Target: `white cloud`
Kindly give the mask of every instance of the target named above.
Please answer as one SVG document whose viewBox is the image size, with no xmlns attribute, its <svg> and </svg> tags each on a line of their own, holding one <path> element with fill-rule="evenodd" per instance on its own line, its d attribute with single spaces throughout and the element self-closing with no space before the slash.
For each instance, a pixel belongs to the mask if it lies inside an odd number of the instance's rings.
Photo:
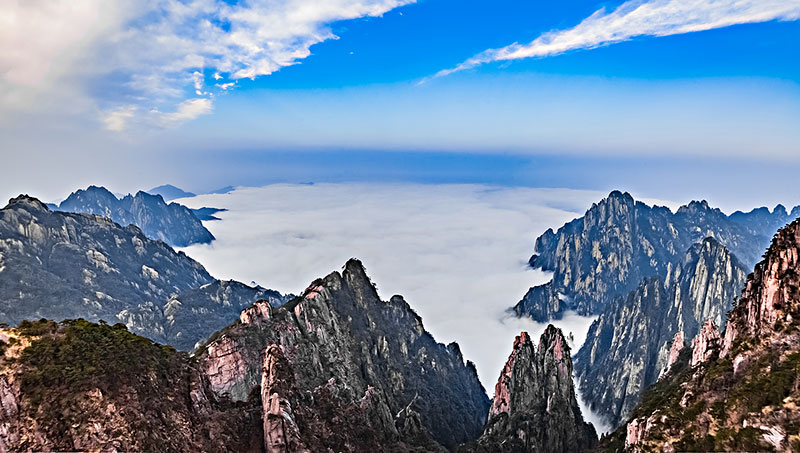
<svg viewBox="0 0 800 453">
<path fill-rule="evenodd" d="M 203 115 L 211 113 L 213 109 L 213 101 L 208 98 L 192 98 L 179 103 L 172 112 L 162 112 L 157 109 L 146 111 L 135 105 L 128 105 L 102 114 L 101 118 L 107 130 L 117 132 L 129 132 L 136 125 L 140 131 L 142 127 L 154 128 L 168 128 L 175 127 Z"/>
<path fill-rule="evenodd" d="M 135 108 L 129 107 L 124 107 L 119 109 L 109 112 L 102 118 L 106 129 L 115 132 L 121 132 L 125 130 L 129 121 L 135 116 Z"/>
<path fill-rule="evenodd" d="M 481 379 L 491 397 L 501 369 L 511 351 L 514 336 L 525 330 L 537 339 L 547 325 L 508 316 L 505 310 L 516 303 L 531 285 L 547 282 L 549 275 L 525 267 L 536 237 L 549 227 L 556 227 L 583 214 L 586 208 L 606 193 L 560 189 L 504 188 L 477 185 L 316 184 L 312 185 L 273 185 L 260 188 L 241 188 L 228 194 L 199 196 L 179 201 L 192 207 L 212 206 L 230 209 L 220 214 L 221 221 L 205 223 L 218 240 L 209 245 L 198 245 L 182 249 L 205 265 L 215 277 L 251 281 L 286 292 L 301 292 L 312 280 L 339 269 L 351 256 L 361 259 L 384 299 L 400 293 L 423 318 L 425 326 L 441 342 L 458 341 L 466 358 L 475 362 Z M 576 347 L 582 344 L 592 318 L 571 315 L 556 323 L 567 333 L 574 333 Z"/>
<path fill-rule="evenodd" d="M 0 95 L 0 111 L 31 104 L 34 96 L 46 96 L 57 90 L 71 90 L 91 99 L 112 118 L 116 111 L 135 105 L 137 112 L 146 112 L 154 108 L 170 110 L 195 93 L 206 96 L 205 71 L 211 72 L 215 80 L 226 86 L 239 79 L 267 75 L 310 56 L 310 46 L 336 37 L 328 26 L 331 22 L 368 16 L 377 16 L 415 0 L 248 0 L 232 4 L 219 0 L 121 0 L 112 2 L 99 0 L 12 0 L 0 3 L 0 86 L 14 90 L 29 90 L 24 102 Z"/>
<path fill-rule="evenodd" d="M 650 1 L 632 0 L 626 2 L 610 13 L 604 8 L 600 9 L 573 28 L 545 33 L 528 44 L 515 43 L 502 48 L 486 50 L 453 68 L 440 71 L 434 77 L 444 76 L 487 63 L 557 55 L 571 50 L 590 49 L 624 41 L 640 36 L 664 36 L 701 31 L 747 23 L 756 23 L 774 20 L 797 20 L 800 16 L 800 1 L 796 0 L 654 0 Z"/>
</svg>

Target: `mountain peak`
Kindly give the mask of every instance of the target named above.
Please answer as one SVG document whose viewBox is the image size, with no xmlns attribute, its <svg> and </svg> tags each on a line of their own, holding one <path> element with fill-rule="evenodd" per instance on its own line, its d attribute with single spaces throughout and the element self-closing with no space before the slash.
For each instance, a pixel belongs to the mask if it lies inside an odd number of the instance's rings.
<svg viewBox="0 0 800 453">
<path fill-rule="evenodd" d="M 160 195 L 166 201 L 170 201 L 174 199 L 181 198 L 195 197 L 195 194 L 190 192 L 185 191 L 173 185 L 169 184 L 165 184 L 151 189 L 145 192 L 152 195 Z"/>
<path fill-rule="evenodd" d="M 749 278 L 738 304 L 730 314 L 721 355 L 725 356 L 732 348 L 736 339 L 741 336 L 767 337 L 783 326 L 791 324 L 800 318 L 800 298 L 798 298 L 800 283 L 797 272 L 800 252 L 800 218 L 778 231 L 764 257 L 763 261 L 757 264 L 754 271 Z"/>
<path fill-rule="evenodd" d="M 591 424 L 584 422 L 577 403 L 572 376 L 572 363 L 568 347 L 561 330 L 549 324 L 535 347 L 527 332 L 522 332 L 515 338 L 512 351 L 498 379 L 486 429 L 478 442 L 479 447 L 489 448 L 501 444 L 507 447 L 507 451 L 582 451 L 592 447 L 597 441 L 595 430 Z"/>
<path fill-rule="evenodd" d="M 22 194 L 14 198 L 10 199 L 5 209 L 16 207 L 27 207 L 39 210 L 49 211 L 49 208 L 42 202 L 38 199 L 30 196 L 26 194 Z"/>
</svg>

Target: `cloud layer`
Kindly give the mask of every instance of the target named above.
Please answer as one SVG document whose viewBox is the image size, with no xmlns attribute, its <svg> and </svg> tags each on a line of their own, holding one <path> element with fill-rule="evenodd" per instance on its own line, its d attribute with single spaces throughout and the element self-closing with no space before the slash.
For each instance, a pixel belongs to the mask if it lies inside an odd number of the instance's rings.
<svg viewBox="0 0 800 453">
<path fill-rule="evenodd" d="M 774 20 L 797 20 L 800 16 L 800 1 L 796 0 L 654 0 L 648 1 L 632 0 L 624 3 L 609 13 L 603 7 L 571 29 L 548 32 L 526 44 L 515 43 L 505 47 L 487 50 L 450 69 L 440 71 L 433 77 L 439 77 L 487 63 L 558 55 L 572 50 L 589 49 L 620 42 L 643 36 L 664 36 L 708 30 L 739 24 L 764 22 Z"/>
<path fill-rule="evenodd" d="M 85 95 L 94 103 L 107 127 L 112 130 L 121 130 L 133 120 L 159 126 L 174 125 L 208 112 L 214 95 L 232 88 L 241 79 L 267 75 L 308 57 L 314 44 L 337 37 L 328 26 L 332 22 L 369 16 L 377 16 L 415 0 L 247 0 L 232 4 L 222 0 L 123 0 L 112 2 L 101 0 L 13 0 L 0 4 L 0 89 L 16 95 L 0 95 L 0 109 L 23 108 L 36 97 L 50 97 L 65 88 Z"/>
<path fill-rule="evenodd" d="M 531 285 L 547 282 L 549 275 L 525 268 L 537 234 L 581 215 L 590 204 L 605 195 L 597 192 L 560 189 L 499 188 L 479 185 L 451 185 L 316 184 L 312 185 L 279 185 L 241 189 L 222 195 L 205 195 L 180 201 L 192 207 L 213 206 L 231 209 L 218 215 L 224 220 L 205 223 L 218 240 L 209 245 L 196 245 L 183 250 L 204 264 L 215 277 L 251 281 L 286 292 L 301 292 L 312 280 L 339 269 L 351 257 L 361 258 L 384 300 L 400 293 L 423 318 L 426 328 L 441 342 L 458 341 L 466 358 L 475 362 L 481 379 L 490 394 L 515 338 L 524 329 L 537 338 L 547 325 L 506 316 L 505 310 L 517 302 Z M 592 318 L 567 316 L 556 324 L 574 334 L 576 348 L 583 342 Z"/>
</svg>

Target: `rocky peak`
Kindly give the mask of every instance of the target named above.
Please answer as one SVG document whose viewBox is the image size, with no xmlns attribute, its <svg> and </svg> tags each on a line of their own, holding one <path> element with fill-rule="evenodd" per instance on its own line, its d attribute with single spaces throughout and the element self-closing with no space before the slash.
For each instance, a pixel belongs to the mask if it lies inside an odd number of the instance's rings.
<svg viewBox="0 0 800 453">
<path fill-rule="evenodd" d="M 511 354 L 499 377 L 486 428 L 476 447 L 475 451 L 581 451 L 592 447 L 596 441 L 596 434 L 592 425 L 584 421 L 577 404 L 572 377 L 572 365 L 569 347 L 561 331 L 550 324 L 541 337 L 537 348 L 525 331 L 515 338 Z"/>
<path fill-rule="evenodd" d="M 464 362 L 458 346 L 438 344 L 425 329 L 419 317 L 399 295 L 382 301 L 359 260 L 353 259 L 346 263 L 341 273 L 335 272 L 314 281 L 299 296 L 279 307 L 271 308 L 261 302 L 241 313 L 241 321 L 221 331 L 198 356 L 209 377 L 212 387 L 218 395 L 228 394 L 236 400 L 245 400 L 261 382 L 263 363 L 262 351 L 269 351 L 272 345 L 279 345 L 294 374 L 296 390 L 293 397 L 285 397 L 289 405 L 269 406 L 277 414 L 287 414 L 290 409 L 304 445 L 311 451 L 344 450 L 378 451 L 397 441 L 434 449 L 436 442 L 449 448 L 476 439 L 482 430 L 489 408 L 489 402 L 472 365 Z M 347 438 L 353 444 L 340 444 L 337 439 Z M 339 411 L 351 418 L 334 417 Z M 362 427 L 368 432 L 357 434 Z"/>
<path fill-rule="evenodd" d="M 263 410 L 263 424 L 265 449 L 268 453 L 297 452 L 303 452 L 308 450 L 300 439 L 300 433 L 292 412 L 292 407 L 289 398 L 296 390 L 293 371 L 280 346 L 272 344 L 265 350 L 261 378 L 261 398 Z"/>
<path fill-rule="evenodd" d="M 667 362 L 662 375 L 666 375 L 670 370 L 675 363 L 677 362 L 681 352 L 685 346 L 685 342 L 684 337 L 682 331 L 678 331 L 675 335 L 672 342 L 667 359 Z"/>
<path fill-rule="evenodd" d="M 698 200 L 692 200 L 686 205 L 680 207 L 676 212 L 678 214 L 691 214 L 703 212 L 709 212 L 722 213 L 719 209 L 715 208 L 711 208 L 706 200 L 696 201 Z"/>
<path fill-rule="evenodd" d="M 731 253 L 715 239 L 706 238 L 702 242 L 692 245 L 667 278 L 652 277 L 644 279 L 634 291 L 609 303 L 588 331 L 586 341 L 576 356 L 575 371 L 585 400 L 594 411 L 602 415 L 613 427 L 624 421 L 635 407 L 645 390 L 663 377 L 670 361 L 676 359 L 685 339 L 694 338 L 699 332 L 705 319 L 722 322 L 745 283 L 746 270 Z"/>
<path fill-rule="evenodd" d="M 796 220 L 776 234 L 763 259 L 748 278 L 741 297 L 729 316 L 722 341 L 713 320 L 707 320 L 692 344 L 692 357 L 679 360 L 674 366 L 675 370 L 651 388 L 634 411 L 626 431 L 619 430 L 607 439 L 621 444 L 622 438 L 630 451 L 797 451 L 800 445 L 795 427 L 800 425 L 798 378 L 800 373 L 800 264 L 797 257 L 800 244 L 800 220 Z"/>
<path fill-rule="evenodd" d="M 735 340 L 741 336 L 754 337 L 771 335 L 778 329 L 791 324 L 800 318 L 800 279 L 798 275 L 798 256 L 800 252 L 800 218 L 779 231 L 775 236 L 770 247 L 764 256 L 764 260 L 758 264 L 748 281 L 737 306 L 730 315 L 728 329 L 726 329 L 722 352 L 723 357 L 732 349 Z"/>
<path fill-rule="evenodd" d="M 692 341 L 692 353 L 691 366 L 696 366 L 710 359 L 715 352 L 718 352 L 720 341 L 720 335 L 716 325 L 711 318 L 708 318 L 697 335 Z"/>
<path fill-rule="evenodd" d="M 30 196 L 26 194 L 22 194 L 18 196 L 10 199 L 8 203 L 4 209 L 12 209 L 21 208 L 30 210 L 43 211 L 49 211 L 48 207 L 42 202 L 36 198 Z"/>
<path fill-rule="evenodd" d="M 120 199 L 103 187 L 91 186 L 84 190 L 79 190 L 73 193 L 58 206 L 60 211 L 93 214 L 107 217 L 123 226 L 131 224 L 138 226 L 150 238 L 161 240 L 173 246 L 186 246 L 196 243 L 210 243 L 214 238 L 190 209 L 177 203 L 167 204 L 161 196 L 139 191 L 133 196 L 129 194 Z"/>
<path fill-rule="evenodd" d="M 492 403 L 490 416 L 497 415 L 503 412 L 508 412 L 510 408 L 511 398 L 509 387 L 511 383 L 517 355 L 522 346 L 532 343 L 528 333 L 523 331 L 515 339 L 511 354 L 508 359 L 495 386 L 495 394 Z"/>
<path fill-rule="evenodd" d="M 628 193 L 612 192 L 608 197 L 592 205 L 583 216 L 564 225 L 555 232 L 548 230 L 537 239 L 534 254 L 529 261 L 529 265 L 553 272 L 553 281 L 530 289 L 512 310 L 519 316 L 529 316 L 541 322 L 560 318 L 566 310 L 574 310 L 583 315 L 598 315 L 609 302 L 632 291 L 642 279 L 653 276 L 666 279 L 680 262 L 688 248 L 708 237 L 713 237 L 749 267 L 756 263 L 774 231 L 774 222 L 757 221 L 755 214 L 726 215 L 704 201 L 694 201 L 674 213 L 665 207 L 651 206 L 635 201 Z"/>
</svg>

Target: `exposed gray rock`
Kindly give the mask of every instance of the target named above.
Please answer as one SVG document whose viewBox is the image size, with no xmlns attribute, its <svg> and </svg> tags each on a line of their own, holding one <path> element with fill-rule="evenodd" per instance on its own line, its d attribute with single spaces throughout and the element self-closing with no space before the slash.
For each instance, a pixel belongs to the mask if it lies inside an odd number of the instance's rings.
<svg viewBox="0 0 800 453">
<path fill-rule="evenodd" d="M 575 369 L 577 378 L 585 399 L 592 409 L 602 415 L 614 426 L 624 421 L 639 401 L 644 391 L 656 382 L 667 366 L 670 348 L 677 333 L 682 340 L 696 337 L 705 319 L 711 319 L 718 326 L 724 326 L 726 316 L 744 285 L 746 274 L 745 268 L 727 249 L 714 239 L 708 238 L 691 247 L 678 267 L 669 270 L 666 282 L 657 277 L 647 278 L 632 292 L 611 302 L 589 329 L 586 342 L 576 355 Z"/>
<path fill-rule="evenodd" d="M 560 330 L 550 324 L 541 337 L 537 348 L 525 331 L 515 338 L 512 352 L 498 380 L 486 428 L 476 446 L 469 449 L 478 452 L 578 452 L 590 449 L 598 442 L 594 426 L 584 421 L 577 403 L 572 376 L 572 365 L 569 347 Z"/>
<path fill-rule="evenodd" d="M 180 349 L 191 350 L 195 344 L 236 319 L 240 311 L 258 299 L 266 298 L 276 305 L 286 300 L 277 292 L 252 287 L 236 282 L 223 282 L 213 279 L 203 267 L 182 252 L 177 252 L 163 242 L 149 239 L 135 226 L 123 227 L 105 217 L 95 215 L 53 212 L 35 198 L 21 196 L 11 200 L 0 212 L 0 321 L 13 326 L 26 319 L 64 319 L 81 317 L 92 321 L 123 322 L 134 332 L 162 343 L 169 343 Z"/>
<path fill-rule="evenodd" d="M 593 205 L 584 216 L 568 223 L 555 232 L 548 230 L 537 239 L 535 251 L 529 262 L 531 266 L 553 272 L 553 280 L 542 288 L 532 288 L 512 310 L 519 316 L 529 316 L 540 322 L 560 318 L 565 310 L 574 310 L 583 315 L 598 315 L 610 301 L 631 291 L 645 278 L 657 276 L 663 279 L 678 263 L 691 245 L 708 237 L 713 237 L 730 250 L 749 268 L 759 260 L 775 230 L 787 217 L 785 209 L 778 208 L 772 213 L 755 210 L 750 213 L 737 213 L 729 217 L 704 201 L 694 201 L 680 208 L 674 213 L 665 207 L 651 206 L 635 201 L 630 194 L 614 191 L 608 197 Z M 799 207 L 793 212 L 800 213 Z"/>
<path fill-rule="evenodd" d="M 290 409 L 302 444 L 311 451 L 342 450 L 327 433 L 337 430 L 354 442 L 346 451 L 375 451 L 372 442 L 385 445 L 392 437 L 432 451 L 443 446 L 453 448 L 462 443 L 475 440 L 482 431 L 489 408 L 489 401 L 471 362 L 465 363 L 457 344 L 441 345 L 424 329 L 421 319 L 399 295 L 387 301 L 381 300 L 359 261 L 349 260 L 342 273 L 336 272 L 313 282 L 301 296 L 276 309 L 260 302 L 242 312 L 241 321 L 217 333 L 197 357 L 217 395 L 229 394 L 234 400 L 245 400 L 262 382 L 263 351 L 269 347 L 277 361 L 283 355 L 291 375 L 281 380 L 293 383 L 278 392 L 274 414 L 287 414 Z M 330 401 L 330 410 L 351 414 L 360 421 L 365 413 L 371 413 L 370 422 L 356 421 L 336 429 L 336 419 L 320 420 L 313 415 L 319 413 L 321 401 Z M 286 428 L 271 424 L 266 429 L 279 431 Z M 358 436 L 353 430 L 360 427 L 366 431 Z M 386 412 L 391 422 L 386 427 Z"/>
<path fill-rule="evenodd" d="M 208 243 L 214 240 L 213 236 L 203 225 L 191 209 L 177 203 L 166 203 L 160 195 L 153 195 L 141 191 L 132 196 L 130 194 L 120 199 L 103 187 L 91 186 L 85 190 L 76 191 L 60 204 L 58 209 L 62 211 L 93 214 L 107 217 L 123 226 L 131 224 L 139 227 L 149 238 L 161 240 L 172 246 L 182 247 L 197 243 Z"/>
</svg>

